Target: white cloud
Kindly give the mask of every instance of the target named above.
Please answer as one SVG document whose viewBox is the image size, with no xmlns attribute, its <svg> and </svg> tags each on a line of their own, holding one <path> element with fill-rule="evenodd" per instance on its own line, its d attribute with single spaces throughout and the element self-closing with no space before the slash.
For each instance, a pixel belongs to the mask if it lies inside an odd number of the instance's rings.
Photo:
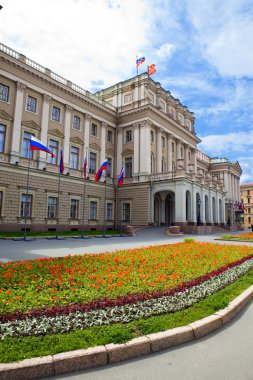
<svg viewBox="0 0 253 380">
<path fill-rule="evenodd" d="M 166 59 L 170 58 L 174 50 L 174 45 L 172 44 L 166 43 L 162 44 L 156 52 L 156 53 L 158 57 L 159 58 L 163 60 Z"/>
</svg>

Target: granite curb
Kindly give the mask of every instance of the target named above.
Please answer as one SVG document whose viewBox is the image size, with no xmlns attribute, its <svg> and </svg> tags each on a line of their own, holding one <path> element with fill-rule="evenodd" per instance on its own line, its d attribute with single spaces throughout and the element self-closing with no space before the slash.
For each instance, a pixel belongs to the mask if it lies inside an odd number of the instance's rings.
<svg viewBox="0 0 253 380">
<path fill-rule="evenodd" d="M 179 327 L 162 332 L 155 333 L 133 339 L 125 344 L 109 344 L 104 346 L 100 346 L 63 353 L 30 359 L 26 359 L 22 361 L 13 363 L 0 363 L 0 380 L 33 380 L 81 370 L 88 369 L 126 360 L 131 358 L 135 358 L 195 340 L 212 332 L 228 322 L 238 314 L 241 310 L 253 297 L 253 284 L 240 295 L 230 302 L 226 308 L 218 311 L 214 314 L 192 323 L 186 326 Z"/>
</svg>

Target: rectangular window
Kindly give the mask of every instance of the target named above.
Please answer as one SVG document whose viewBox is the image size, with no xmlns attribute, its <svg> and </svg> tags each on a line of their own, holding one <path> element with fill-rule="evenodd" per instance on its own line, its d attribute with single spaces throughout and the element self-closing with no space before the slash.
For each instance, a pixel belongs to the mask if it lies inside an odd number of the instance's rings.
<svg viewBox="0 0 253 380">
<path fill-rule="evenodd" d="M 21 197 L 21 207 L 20 216 L 23 218 L 28 217 L 26 218 L 31 218 L 32 204 L 32 195 L 28 194 L 22 194 Z"/>
<path fill-rule="evenodd" d="M 2 216 L 3 206 L 3 191 L 0 191 L 0 218 Z"/>
<path fill-rule="evenodd" d="M 96 172 L 96 158 L 97 160 L 96 156 L 97 157 L 96 153 L 90 152 L 90 157 L 89 168 L 89 172 L 93 174 L 97 173 Z"/>
<path fill-rule="evenodd" d="M 91 135 L 93 136 L 97 136 L 97 125 L 93 123 L 92 122 L 91 129 Z"/>
<path fill-rule="evenodd" d="M 60 122 L 60 109 L 57 107 L 53 106 L 52 109 L 52 120 L 55 121 Z"/>
<path fill-rule="evenodd" d="M 250 198 L 248 198 L 248 204 L 250 204 Z"/>
<path fill-rule="evenodd" d="M 251 217 L 248 217 L 248 222 L 251 223 Z"/>
<path fill-rule="evenodd" d="M 164 136 L 161 136 L 161 144 L 162 148 L 165 148 L 165 140 Z"/>
<path fill-rule="evenodd" d="M 250 190 L 247 190 L 247 194 L 249 197 L 250 193 Z"/>
<path fill-rule="evenodd" d="M 111 203 L 107 203 L 107 209 L 106 216 L 108 221 L 112 221 L 113 219 L 113 204 Z"/>
<path fill-rule="evenodd" d="M 107 163 L 107 175 L 108 177 L 112 177 L 112 158 L 108 158 Z"/>
<path fill-rule="evenodd" d="M 151 130 L 150 132 L 151 134 L 151 142 L 154 142 L 154 131 Z"/>
<path fill-rule="evenodd" d="M 8 102 L 9 98 L 9 87 L 1 83 L 0 84 L 0 100 L 7 102 Z"/>
<path fill-rule="evenodd" d="M 4 152 L 5 145 L 6 135 L 6 125 L 0 124 L 0 152 Z"/>
<path fill-rule="evenodd" d="M 73 128 L 76 129 L 80 130 L 80 117 L 74 115 L 73 122 Z"/>
<path fill-rule="evenodd" d="M 78 219 L 79 202 L 79 200 L 75 199 L 71 199 L 70 212 L 70 219 Z"/>
<path fill-rule="evenodd" d="M 36 113 L 37 99 L 28 95 L 27 97 L 26 110 L 32 112 Z"/>
<path fill-rule="evenodd" d="M 127 143 L 132 142 L 132 130 L 127 130 L 126 132 L 125 139 L 126 144 Z"/>
<path fill-rule="evenodd" d="M 172 149 L 172 153 L 176 152 L 175 151 L 175 147 L 173 142 L 171 145 Z"/>
<path fill-rule="evenodd" d="M 132 177 L 132 157 L 128 158 L 126 158 L 125 161 L 125 172 L 126 177 Z"/>
<path fill-rule="evenodd" d="M 111 143 L 113 142 L 113 132 L 111 130 L 107 130 L 107 141 Z"/>
<path fill-rule="evenodd" d="M 90 220 L 97 220 L 97 202 L 93 201 L 91 201 L 90 204 Z"/>
<path fill-rule="evenodd" d="M 128 222 L 130 221 L 130 203 L 123 203 L 123 221 Z"/>
<path fill-rule="evenodd" d="M 79 148 L 71 146 L 73 147 L 71 147 L 70 158 L 70 168 L 73 169 L 78 169 L 79 159 Z"/>
<path fill-rule="evenodd" d="M 48 218 L 51 219 L 55 219 L 57 215 L 57 197 L 48 197 Z"/>
<path fill-rule="evenodd" d="M 251 208 L 248 208 L 248 213 L 251 213 Z"/>
<path fill-rule="evenodd" d="M 32 134 L 27 132 L 24 132 L 23 138 L 22 151 L 22 157 L 29 158 L 33 159 L 33 152 L 34 151 L 30 150 L 30 142 Z"/>
<path fill-rule="evenodd" d="M 49 149 L 53 152 L 55 156 L 53 158 L 52 156 L 48 154 L 48 163 L 50 163 L 56 165 L 58 161 L 59 144 L 59 142 L 51 139 L 49 141 L 49 146 L 48 144 Z"/>
</svg>

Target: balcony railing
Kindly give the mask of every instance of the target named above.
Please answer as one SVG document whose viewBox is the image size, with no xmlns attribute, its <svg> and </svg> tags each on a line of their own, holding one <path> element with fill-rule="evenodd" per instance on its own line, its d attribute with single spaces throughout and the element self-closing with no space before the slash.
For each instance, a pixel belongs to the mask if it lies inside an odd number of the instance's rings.
<svg viewBox="0 0 253 380">
<path fill-rule="evenodd" d="M 1 51 L 10 56 L 23 62 L 34 69 L 48 76 L 52 79 L 60 83 L 69 87 L 73 90 L 85 96 L 86 96 L 100 104 L 114 111 L 117 111 L 117 108 L 111 104 L 100 99 L 95 95 L 92 94 L 88 91 L 82 88 L 68 80 L 55 73 L 39 64 L 23 55 L 17 52 L 13 49 L 8 47 L 0 42 L 0 51 Z"/>
</svg>

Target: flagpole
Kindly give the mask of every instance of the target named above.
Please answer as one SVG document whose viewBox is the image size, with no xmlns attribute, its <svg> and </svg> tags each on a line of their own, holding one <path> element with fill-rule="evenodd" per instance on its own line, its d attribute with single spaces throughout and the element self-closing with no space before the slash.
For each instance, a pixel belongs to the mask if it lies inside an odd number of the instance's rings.
<svg viewBox="0 0 253 380">
<path fill-rule="evenodd" d="M 82 218 L 82 233 L 81 238 L 84 239 L 84 233 L 85 223 L 84 225 L 85 221 L 85 201 L 86 185 L 86 180 L 84 181 L 83 192 L 83 203 Z"/>
<path fill-rule="evenodd" d="M 104 189 L 104 220 L 103 233 L 103 237 L 105 237 L 105 231 L 106 215 L 106 180 L 107 168 L 105 171 Z"/>
<path fill-rule="evenodd" d="M 136 57 L 136 63 L 137 73 L 137 77 L 138 75 L 138 70 L 137 59 L 137 55 Z"/>
<path fill-rule="evenodd" d="M 28 202 L 29 188 L 29 184 L 30 168 L 30 162 L 31 160 L 30 155 L 30 151 L 29 149 L 28 158 L 28 167 L 27 180 L 26 193 L 26 197 L 25 214 L 25 218 L 24 235 L 24 240 L 27 240 L 27 226 Z"/>
<path fill-rule="evenodd" d="M 56 218 L 57 222 L 56 229 L 56 239 L 59 240 L 59 214 L 60 198 L 60 174 L 61 174 L 59 169 L 58 184 L 58 195 L 57 210 L 57 214 Z"/>
</svg>

